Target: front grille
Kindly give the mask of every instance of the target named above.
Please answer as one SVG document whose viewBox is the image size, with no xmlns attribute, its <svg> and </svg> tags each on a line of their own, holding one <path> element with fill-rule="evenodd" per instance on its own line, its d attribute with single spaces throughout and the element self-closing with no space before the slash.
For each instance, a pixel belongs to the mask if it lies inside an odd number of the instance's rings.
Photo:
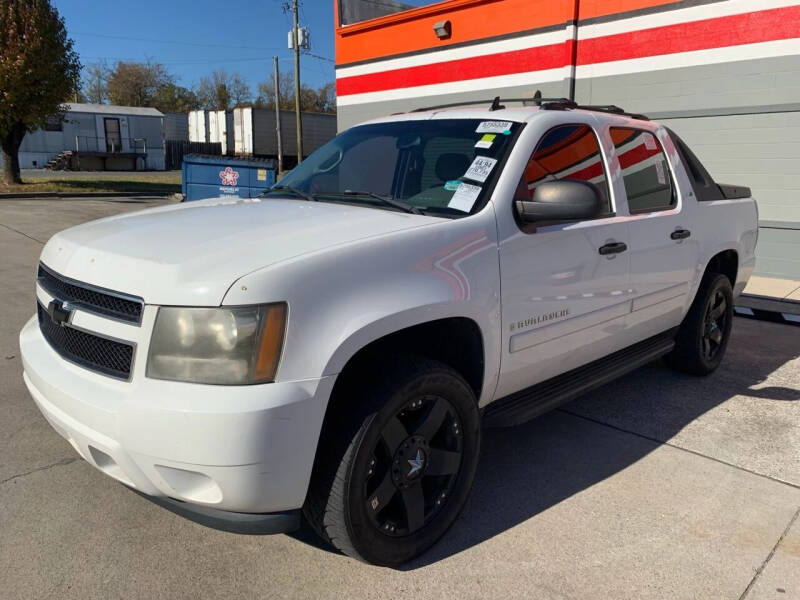
<svg viewBox="0 0 800 600">
<path fill-rule="evenodd" d="M 40 263 L 38 270 L 38 280 L 40 285 L 52 295 L 63 301 L 66 301 L 87 311 L 102 315 L 137 324 L 141 323 L 143 304 L 143 299 L 73 281 L 52 271 Z"/>
<path fill-rule="evenodd" d="M 129 380 L 133 359 L 134 345 L 112 340 L 85 332 L 66 325 L 59 325 L 52 320 L 46 310 L 41 304 L 37 303 L 37 310 L 40 329 L 44 337 L 53 349 L 65 359 L 91 370 L 120 379 Z"/>
</svg>

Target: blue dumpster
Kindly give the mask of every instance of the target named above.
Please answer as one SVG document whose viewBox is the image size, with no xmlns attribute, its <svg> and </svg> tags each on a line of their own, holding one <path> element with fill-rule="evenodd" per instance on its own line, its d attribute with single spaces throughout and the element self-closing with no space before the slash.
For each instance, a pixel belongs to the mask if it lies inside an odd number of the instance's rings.
<svg viewBox="0 0 800 600">
<path fill-rule="evenodd" d="M 184 157 L 182 167 L 182 190 L 185 202 L 228 195 L 246 198 L 256 197 L 265 189 L 271 187 L 275 181 L 276 163 L 275 159 L 247 158 L 228 158 L 220 156 L 190 155 Z"/>
</svg>

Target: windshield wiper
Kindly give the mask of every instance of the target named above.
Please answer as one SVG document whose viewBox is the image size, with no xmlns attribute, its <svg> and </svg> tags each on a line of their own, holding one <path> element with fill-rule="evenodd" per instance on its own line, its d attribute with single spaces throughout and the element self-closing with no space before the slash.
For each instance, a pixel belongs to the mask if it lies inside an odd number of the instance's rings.
<svg viewBox="0 0 800 600">
<path fill-rule="evenodd" d="M 265 195 L 271 192 L 287 192 L 304 199 L 308 201 L 319 201 L 314 195 L 310 194 L 298 189 L 291 186 L 283 185 L 275 185 L 261 193 Z"/>
<path fill-rule="evenodd" d="M 425 214 L 420 208 L 395 199 L 391 196 L 385 196 L 367 191 L 363 191 L 345 190 L 341 195 L 352 196 L 367 196 L 378 200 L 387 205 L 397 208 L 406 212 L 421 215 Z"/>
</svg>

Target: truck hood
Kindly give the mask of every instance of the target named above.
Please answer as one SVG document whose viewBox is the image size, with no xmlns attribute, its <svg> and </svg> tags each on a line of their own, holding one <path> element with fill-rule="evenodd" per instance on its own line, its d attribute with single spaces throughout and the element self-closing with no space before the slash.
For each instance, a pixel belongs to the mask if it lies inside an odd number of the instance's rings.
<svg viewBox="0 0 800 600">
<path fill-rule="evenodd" d="M 438 222 L 437 218 L 357 206 L 290 199 L 242 199 L 219 198 L 155 208 L 102 219 L 77 226 L 58 233 L 49 240 L 42 253 L 42 262 L 56 272 L 79 281 L 142 297 L 146 303 L 208 306 L 219 305 L 233 282 L 252 271 L 305 254 L 363 239 Z"/>
</svg>

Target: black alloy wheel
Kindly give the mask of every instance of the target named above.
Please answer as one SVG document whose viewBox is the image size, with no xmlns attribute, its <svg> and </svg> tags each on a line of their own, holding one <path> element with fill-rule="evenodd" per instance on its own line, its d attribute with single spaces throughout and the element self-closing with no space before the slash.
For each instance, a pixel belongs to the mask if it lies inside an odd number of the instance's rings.
<svg viewBox="0 0 800 600">
<path fill-rule="evenodd" d="M 430 359 L 411 356 L 385 358 L 379 366 L 351 373 L 349 380 L 336 389 L 321 436 L 304 510 L 305 519 L 325 539 L 342 552 L 362 561 L 385 566 L 398 566 L 419 555 L 435 543 L 454 522 L 464 505 L 473 482 L 478 461 L 481 435 L 480 416 L 474 391 L 459 373 L 448 366 Z"/>
<path fill-rule="evenodd" d="M 703 277 L 693 302 L 682 323 L 675 338 L 675 348 L 665 357 L 666 363 L 677 370 L 696 375 L 708 375 L 718 368 L 722 360 L 729 340 L 733 318 L 733 299 L 731 282 L 726 275 L 715 273 L 706 273 Z"/>
<path fill-rule="evenodd" d="M 708 302 L 704 320 L 704 326 L 702 340 L 702 349 L 704 358 L 711 363 L 722 347 L 725 334 L 727 330 L 727 301 L 725 295 L 721 289 L 717 289 L 710 297 Z"/>
<path fill-rule="evenodd" d="M 395 537 L 404 536 L 415 533 L 431 520 L 446 502 L 461 466 L 463 445 L 461 425 L 454 407 L 444 398 L 436 396 L 424 396 L 410 402 L 387 421 L 382 430 L 379 441 L 372 449 L 364 486 L 363 498 L 371 521 L 383 534 Z"/>
</svg>

